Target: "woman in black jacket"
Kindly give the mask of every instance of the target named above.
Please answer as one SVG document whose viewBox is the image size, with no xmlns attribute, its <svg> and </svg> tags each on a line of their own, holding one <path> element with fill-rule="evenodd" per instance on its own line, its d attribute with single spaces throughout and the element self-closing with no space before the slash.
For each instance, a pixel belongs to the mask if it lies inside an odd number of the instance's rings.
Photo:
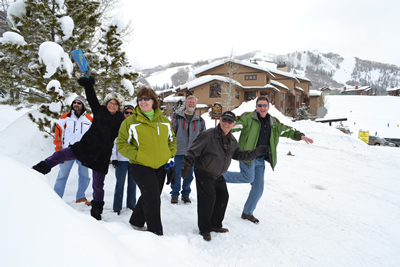
<svg viewBox="0 0 400 267">
<path fill-rule="evenodd" d="M 58 151 L 33 167 L 34 169 L 43 174 L 50 172 L 51 168 L 65 161 L 77 159 L 85 166 L 93 170 L 93 199 L 91 202 L 91 215 L 98 220 L 101 220 L 101 216 L 104 204 L 104 182 L 105 176 L 108 172 L 109 163 L 112 151 L 113 143 L 115 139 L 118 135 L 118 131 L 123 120 L 125 119 L 121 110 L 124 105 L 124 98 L 119 94 L 114 92 L 107 94 L 101 106 L 93 87 L 96 79 L 92 78 L 80 77 L 77 82 L 82 86 L 84 86 L 87 99 L 93 113 L 93 121 L 91 127 L 83 136 L 80 141 L 75 143 L 67 148 Z"/>
</svg>

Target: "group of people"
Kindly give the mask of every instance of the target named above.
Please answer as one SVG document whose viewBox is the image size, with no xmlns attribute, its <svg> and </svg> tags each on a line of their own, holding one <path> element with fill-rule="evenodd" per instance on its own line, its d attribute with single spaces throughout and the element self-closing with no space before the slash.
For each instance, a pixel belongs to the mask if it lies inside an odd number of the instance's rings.
<svg viewBox="0 0 400 267">
<path fill-rule="evenodd" d="M 153 89 L 145 87 L 137 93 L 137 106 L 125 106 L 123 97 L 115 92 L 107 94 L 101 106 L 94 91 L 94 77 L 81 77 L 77 82 L 85 88 L 86 95 L 94 117 L 87 114 L 83 97 L 76 97 L 71 105 L 71 111 L 61 116 L 56 128 L 56 152 L 32 168 L 46 175 L 55 165 L 60 165 L 60 171 L 53 190 L 62 198 L 67 178 L 74 161 L 79 165 L 79 181 L 76 201 L 91 205 L 91 215 L 100 221 L 104 204 L 104 180 L 108 170 L 110 159 L 116 170 L 116 183 L 113 211 L 120 215 L 126 174 L 128 171 L 127 207 L 133 210 L 129 222 L 135 230 L 146 230 L 158 235 L 164 235 L 161 219 L 161 194 L 167 173 L 176 175 L 175 179 L 168 178 L 167 184 L 171 183 L 171 204 L 177 204 L 181 193 L 181 200 L 186 204 L 190 204 L 190 188 L 194 172 L 196 179 L 198 224 L 199 234 L 207 241 L 211 240 L 211 232 L 224 233 L 230 231 L 222 225 L 229 197 L 226 183 L 251 183 L 251 189 L 241 217 L 254 223 L 260 222 L 252 215 L 263 192 L 264 182 L 265 161 L 268 161 L 273 169 L 277 162 L 276 150 L 280 136 L 312 143 L 314 141 L 293 128 L 280 123 L 278 119 L 269 115 L 269 99 L 262 96 L 256 100 L 256 111 L 242 114 L 238 119 L 232 111 L 224 112 L 217 127 L 206 130 L 205 120 L 195 112 L 197 101 L 196 96 L 188 96 L 183 110 L 172 115 L 171 122 L 160 110 L 157 96 Z M 87 201 L 84 193 L 90 181 L 87 168 L 93 169 L 93 201 Z M 240 160 L 240 172 L 227 172 L 232 159 Z M 232 134 L 235 131 L 242 131 L 238 142 Z M 141 194 L 136 203 L 136 184 L 140 190 Z M 175 164 L 169 162 L 173 157 Z"/>
</svg>

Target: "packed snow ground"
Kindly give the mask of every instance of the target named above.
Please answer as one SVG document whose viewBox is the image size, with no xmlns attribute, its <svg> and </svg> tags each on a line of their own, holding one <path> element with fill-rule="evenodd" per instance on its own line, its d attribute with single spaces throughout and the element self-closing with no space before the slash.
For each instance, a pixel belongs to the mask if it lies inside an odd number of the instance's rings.
<svg viewBox="0 0 400 267">
<path fill-rule="evenodd" d="M 308 121 L 290 122 L 272 107 L 270 113 L 314 139 L 313 145 L 281 138 L 278 148 L 278 162 L 275 172 L 266 167 L 264 194 L 254 214 L 261 221 L 258 225 L 242 220 L 240 216 L 250 188 L 250 184 L 228 184 L 230 198 L 224 222 L 231 232 L 223 234 L 212 233 L 212 242 L 205 242 L 198 233 L 196 208 L 197 200 L 195 183 L 192 184 L 192 204 L 186 205 L 181 202 L 177 205 L 170 204 L 170 187 L 165 185 L 162 195 L 162 217 L 164 236 L 160 237 L 148 232 L 135 231 L 129 225 L 130 210 L 124 208 L 120 216 L 112 212 L 112 205 L 115 182 L 114 170 L 111 165 L 105 183 L 105 207 L 102 221 L 97 221 L 89 215 L 90 207 L 74 203 L 77 186 L 77 169 L 75 164 L 68 181 L 64 198 L 60 199 L 52 190 L 58 171 L 56 166 L 49 174 L 44 176 L 32 170 L 31 166 L 53 153 L 54 147 L 51 139 L 45 139 L 30 121 L 25 110 L 12 113 L 7 107 L 0 106 L 1 121 L 0 138 L 0 205 L 2 213 L 0 225 L 0 266 L 252 266 L 397 266 L 400 261 L 400 211 L 399 148 L 368 146 L 354 136 L 346 135 L 327 124 Z M 381 112 L 387 105 L 386 98 L 374 98 L 374 121 L 399 120 L 400 97 L 391 112 Z M 356 112 L 365 106 L 362 97 L 352 100 L 352 114 L 357 122 L 363 117 L 362 112 Z M 235 113 L 239 114 L 245 110 L 254 110 L 254 101 L 241 106 Z M 335 116 L 336 105 L 340 105 L 340 101 L 331 101 L 329 115 Z M 204 114 L 208 128 L 215 126 L 213 121 Z M 229 170 L 239 171 L 238 162 L 234 161 Z M 90 201 L 92 192 L 91 184 L 86 194 Z M 384 125 L 372 130 L 384 133 Z M 294 156 L 287 156 L 289 150 Z M 15 120 L 11 123 L 8 118 Z"/>
</svg>

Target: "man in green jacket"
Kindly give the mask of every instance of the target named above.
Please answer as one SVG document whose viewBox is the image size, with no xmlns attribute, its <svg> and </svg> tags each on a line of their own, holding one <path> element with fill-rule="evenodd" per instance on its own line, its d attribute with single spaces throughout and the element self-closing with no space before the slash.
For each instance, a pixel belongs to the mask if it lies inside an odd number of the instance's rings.
<svg viewBox="0 0 400 267">
<path fill-rule="evenodd" d="M 269 147 L 269 152 L 267 156 L 261 156 L 249 162 L 240 162 L 240 172 L 227 172 L 223 175 L 227 183 L 251 183 L 251 189 L 243 210 L 241 217 L 254 223 L 258 223 L 260 221 L 252 215 L 263 193 L 264 185 L 265 164 L 264 160 L 268 161 L 273 170 L 277 162 L 277 146 L 279 141 L 279 137 L 286 137 L 296 141 L 303 140 L 308 144 L 312 144 L 313 140 L 307 137 L 302 133 L 289 126 L 283 124 L 276 118 L 268 114 L 269 108 L 269 102 L 268 98 L 264 96 L 259 96 L 256 102 L 256 110 L 253 112 L 247 112 L 241 115 L 238 119 L 235 126 L 231 131 L 241 131 L 239 142 L 240 149 L 245 150 L 252 150 L 259 146 L 264 145 Z"/>
</svg>

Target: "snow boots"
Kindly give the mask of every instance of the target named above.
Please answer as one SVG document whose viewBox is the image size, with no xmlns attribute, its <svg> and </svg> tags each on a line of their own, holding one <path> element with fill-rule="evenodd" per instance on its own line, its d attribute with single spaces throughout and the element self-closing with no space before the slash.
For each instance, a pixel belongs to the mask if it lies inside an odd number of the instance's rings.
<svg viewBox="0 0 400 267">
<path fill-rule="evenodd" d="M 91 203 L 91 207 L 92 207 L 90 212 L 92 217 L 93 217 L 98 220 L 100 220 L 102 219 L 101 215 L 103 211 L 104 201 L 98 201 L 92 200 Z"/>
<path fill-rule="evenodd" d="M 50 172 L 51 170 L 50 166 L 44 161 L 42 161 L 32 167 L 35 170 L 45 175 L 46 174 Z"/>
</svg>

